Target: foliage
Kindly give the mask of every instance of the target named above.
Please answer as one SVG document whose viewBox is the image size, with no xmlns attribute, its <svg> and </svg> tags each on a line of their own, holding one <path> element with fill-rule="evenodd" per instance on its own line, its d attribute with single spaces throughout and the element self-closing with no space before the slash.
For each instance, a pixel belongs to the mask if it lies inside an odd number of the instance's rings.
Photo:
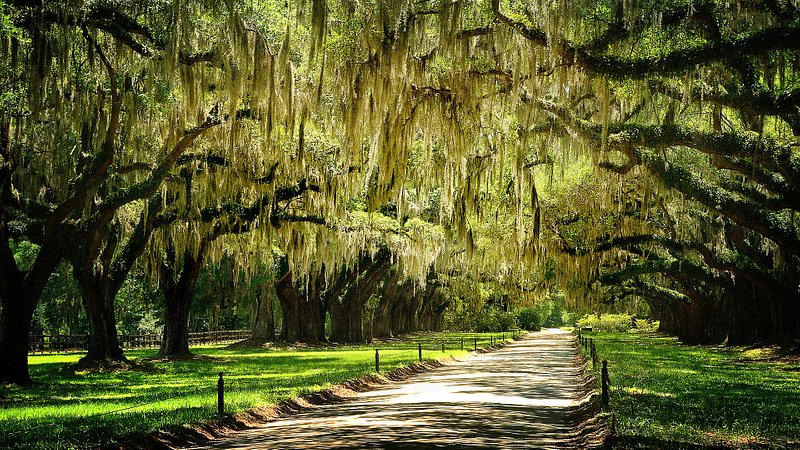
<svg viewBox="0 0 800 450">
<path fill-rule="evenodd" d="M 638 333 L 603 333 L 591 332 L 584 335 L 593 338 L 599 357 L 608 360 L 611 389 L 611 410 L 616 416 L 619 436 L 625 448 L 692 448 L 696 445 L 721 446 L 728 448 L 796 448 L 800 443 L 800 366 L 796 359 L 775 359 L 775 349 L 752 349 L 744 347 L 683 346 L 674 338 Z M 750 360 L 756 352 L 761 359 Z"/>
<path fill-rule="evenodd" d="M 500 332 L 509 330 L 517 327 L 517 318 L 515 314 L 511 312 L 505 311 L 497 307 L 486 307 L 476 310 L 469 308 L 463 308 L 456 310 L 450 310 L 446 312 L 445 319 L 445 328 L 449 330 L 458 331 L 491 332 Z"/>
<path fill-rule="evenodd" d="M 526 307 L 517 309 L 517 321 L 521 329 L 534 331 L 538 331 L 542 328 L 546 318 L 543 316 L 541 308 L 535 307 Z"/>
<path fill-rule="evenodd" d="M 577 326 L 581 328 L 586 327 L 590 327 L 595 331 L 624 332 L 632 328 L 632 324 L 634 320 L 633 316 L 626 314 L 590 314 L 584 316 L 577 321 Z"/>
<path fill-rule="evenodd" d="M 528 330 L 538 330 L 542 328 L 555 328 L 572 324 L 573 313 L 565 309 L 565 295 L 559 290 L 555 289 L 551 289 L 549 293 L 544 297 L 535 302 L 532 306 L 523 307 L 516 310 L 517 320 L 522 328 Z"/>
</svg>

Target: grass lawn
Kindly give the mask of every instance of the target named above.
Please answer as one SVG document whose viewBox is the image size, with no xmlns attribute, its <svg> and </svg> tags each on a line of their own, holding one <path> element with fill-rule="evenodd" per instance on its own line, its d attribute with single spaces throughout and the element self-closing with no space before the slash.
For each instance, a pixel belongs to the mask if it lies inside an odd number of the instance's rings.
<svg viewBox="0 0 800 450">
<path fill-rule="evenodd" d="M 64 366 L 76 362 L 83 353 L 38 355 L 29 357 L 31 375 L 35 383 L 30 387 L 0 386 L 0 448 L 35 449 L 64 449 L 104 444 L 130 433 L 153 431 L 174 425 L 187 424 L 214 417 L 216 413 L 216 385 L 219 371 L 225 372 L 226 390 L 226 412 L 236 412 L 259 405 L 274 404 L 286 399 L 324 389 L 341 382 L 375 373 L 374 346 L 339 346 L 308 348 L 230 349 L 221 345 L 193 348 L 193 352 L 201 358 L 185 361 L 152 361 L 152 370 L 73 374 L 63 370 Z M 423 359 L 436 359 L 446 355 L 461 356 L 460 343 L 463 336 L 465 348 L 471 349 L 477 336 L 479 348 L 489 345 L 490 336 L 495 340 L 502 337 L 501 333 L 472 334 L 441 333 L 410 336 L 403 340 L 379 343 L 381 372 L 410 364 L 418 360 L 417 340 L 423 342 Z M 156 350 L 137 350 L 125 352 L 131 360 L 156 357 Z M 448 341 L 446 353 L 441 352 L 441 339 Z"/>
<path fill-rule="evenodd" d="M 800 448 L 800 362 L 796 360 L 753 361 L 771 356 L 776 350 L 682 345 L 675 338 L 634 333 L 607 333 L 595 332 L 583 334 L 594 339 L 599 358 L 608 360 L 611 389 L 611 410 L 616 414 L 621 441 L 630 448 L 695 448 L 705 446 L 717 446 L 739 448 Z"/>
</svg>

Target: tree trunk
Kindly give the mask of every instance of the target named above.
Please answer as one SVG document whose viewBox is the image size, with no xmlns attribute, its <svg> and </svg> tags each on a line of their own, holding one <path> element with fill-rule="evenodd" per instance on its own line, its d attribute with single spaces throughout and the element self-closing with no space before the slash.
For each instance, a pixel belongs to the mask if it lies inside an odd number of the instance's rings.
<svg viewBox="0 0 800 450">
<path fill-rule="evenodd" d="M 173 247 L 169 247 L 167 253 L 167 260 L 161 266 L 161 274 L 160 281 L 165 298 L 164 327 L 159 355 L 169 357 L 184 357 L 192 355 L 189 349 L 189 313 L 196 285 L 203 263 L 206 249 L 210 243 L 210 239 L 202 239 L 196 254 L 187 249 L 184 253 L 180 275 L 176 277 L 174 253 Z"/>
<path fill-rule="evenodd" d="M 37 297 L 32 298 L 24 291 L 20 290 L 15 293 L 11 292 L 4 292 L 2 298 L 2 317 L 0 317 L 0 362 L 0 383 L 29 384 L 31 380 L 28 369 L 28 354 L 29 336 L 32 319 L 35 308 Z"/>
<path fill-rule="evenodd" d="M 91 331 L 88 340 L 88 353 L 80 360 L 79 364 L 87 364 L 106 360 L 121 361 L 126 361 L 118 337 L 114 305 L 114 300 L 118 289 L 112 289 L 105 278 L 92 273 L 75 271 L 74 275 L 81 292 L 83 305 L 89 321 Z"/>
<path fill-rule="evenodd" d="M 47 241 L 42 246 L 31 269 L 27 271 L 19 271 L 9 244 L 10 240 L 6 233 L 5 217 L 0 210 L 0 303 L 3 307 L 0 311 L 0 383 L 27 384 L 31 382 L 28 367 L 28 352 L 29 336 L 33 315 L 46 283 L 63 258 L 62 248 L 53 241 Z M 60 235 L 67 236 L 66 232 Z"/>
<path fill-rule="evenodd" d="M 419 326 L 421 331 L 441 331 L 443 314 L 449 303 L 443 295 L 436 281 L 429 280 L 424 293 L 422 303 L 419 309 Z"/>
<path fill-rule="evenodd" d="M 185 298 L 185 293 L 174 292 L 168 295 L 165 290 L 164 326 L 159 353 L 161 356 L 174 357 L 181 357 L 190 356 L 188 333 L 189 327 L 189 312 L 191 300 L 191 293 L 189 298 Z"/>
<path fill-rule="evenodd" d="M 293 284 L 292 273 L 286 273 L 279 281 L 276 286 L 276 290 L 283 314 L 283 326 L 280 337 L 283 341 L 292 342 L 302 342 L 313 343 L 325 341 L 325 312 L 319 290 L 316 282 L 312 283 L 306 287 L 306 294 Z"/>
<path fill-rule="evenodd" d="M 261 342 L 266 341 L 271 341 L 275 339 L 275 326 L 273 306 L 273 301 L 274 289 L 272 285 L 268 284 L 264 284 L 257 290 L 256 297 L 256 310 L 255 319 L 253 327 L 252 340 Z"/>
<path fill-rule="evenodd" d="M 361 277 L 356 277 L 355 281 L 351 282 L 342 296 L 334 295 L 339 292 L 334 289 L 334 294 L 328 298 L 328 304 L 331 317 L 331 334 L 329 340 L 333 342 L 348 343 L 365 343 L 363 324 L 363 318 L 364 308 L 371 295 L 376 291 L 379 283 L 391 266 L 388 251 L 380 254 L 369 264 Z"/>
</svg>

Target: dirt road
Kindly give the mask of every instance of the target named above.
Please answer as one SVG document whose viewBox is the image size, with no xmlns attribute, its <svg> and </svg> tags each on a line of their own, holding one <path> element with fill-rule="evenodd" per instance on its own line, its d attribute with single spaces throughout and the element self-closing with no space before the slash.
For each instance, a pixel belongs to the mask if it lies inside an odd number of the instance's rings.
<svg viewBox="0 0 800 450">
<path fill-rule="evenodd" d="M 364 448 L 405 449 L 460 448 L 507 448 L 568 449 L 593 447 L 592 428 L 583 423 L 590 408 L 582 384 L 572 335 L 559 329 L 530 334 L 498 351 L 478 355 L 385 387 L 380 390 L 362 393 L 349 402 L 323 406 L 210 443 L 205 449 Z"/>
</svg>

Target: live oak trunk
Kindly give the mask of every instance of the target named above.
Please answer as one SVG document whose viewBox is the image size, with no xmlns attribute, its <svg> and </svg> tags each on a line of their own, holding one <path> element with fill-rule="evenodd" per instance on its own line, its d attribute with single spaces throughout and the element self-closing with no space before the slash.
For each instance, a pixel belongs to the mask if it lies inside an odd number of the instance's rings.
<svg viewBox="0 0 800 450">
<path fill-rule="evenodd" d="M 63 248 L 58 239 L 49 239 L 43 243 L 32 267 L 26 271 L 19 270 L 9 244 L 10 239 L 6 234 L 5 219 L 0 211 L 0 300 L 2 307 L 0 314 L 0 362 L 0 383 L 27 384 L 31 382 L 28 367 L 28 353 L 29 335 L 34 312 L 41 295 L 49 278 L 63 258 Z M 57 236 L 68 236 L 63 232 Z"/>
<path fill-rule="evenodd" d="M 442 327 L 442 319 L 445 310 L 449 304 L 438 287 L 436 282 L 429 281 L 427 286 L 423 295 L 423 300 L 419 312 L 419 326 L 421 331 L 441 331 Z"/>
<path fill-rule="evenodd" d="M 159 354 L 168 357 L 183 357 L 192 355 L 189 349 L 189 313 L 194 293 L 209 241 L 204 238 L 194 254 L 190 249 L 184 252 L 180 274 L 176 273 L 175 266 L 179 262 L 174 260 L 174 249 L 170 247 L 167 253 L 167 260 L 162 264 L 160 282 L 165 299 L 164 322 L 164 327 Z"/>
<path fill-rule="evenodd" d="M 415 286 L 412 280 L 401 280 L 401 272 L 397 269 L 390 271 L 384 280 L 384 284 L 381 294 L 381 298 L 376 313 L 373 325 L 373 333 L 375 337 L 394 336 L 416 330 L 416 320 L 417 306 L 415 300 Z"/>
<path fill-rule="evenodd" d="M 267 341 L 271 341 L 275 339 L 275 325 L 273 305 L 274 287 L 269 284 L 264 284 L 257 290 L 256 297 L 256 312 L 253 327 L 252 340 L 260 342 Z"/>
<path fill-rule="evenodd" d="M 692 302 L 680 303 L 651 300 L 650 304 L 652 317 L 660 321 L 660 331 L 675 335 L 683 342 L 689 344 L 712 343 L 725 343 L 729 345 L 739 345 L 757 342 L 771 342 L 791 344 L 800 336 L 797 306 L 787 299 L 777 298 L 774 293 L 766 292 L 746 280 L 738 280 L 736 291 L 724 292 L 718 298 L 700 295 L 695 292 L 687 292 Z"/>
<path fill-rule="evenodd" d="M 31 382 L 28 367 L 28 349 L 30 328 L 37 298 L 31 298 L 32 294 L 21 290 L 14 292 L 3 292 L 2 301 L 3 308 L 0 320 L 0 365 L 0 383 L 27 384 Z"/>
<path fill-rule="evenodd" d="M 165 291 L 164 328 L 159 353 L 161 356 L 176 357 L 187 356 L 191 355 L 189 348 L 188 329 L 190 301 L 178 293 L 174 293 L 168 296 Z"/>
<path fill-rule="evenodd" d="M 283 327 L 281 331 L 280 339 L 289 342 L 302 342 L 313 343 L 325 341 L 325 310 L 316 282 L 309 283 L 305 288 L 306 292 L 301 291 L 298 287 L 293 284 L 292 273 L 288 272 L 276 283 L 276 289 L 283 315 Z"/>
<path fill-rule="evenodd" d="M 382 278 L 391 266 L 388 252 L 382 252 L 370 263 L 366 263 L 367 267 L 360 277 L 356 277 L 341 296 L 333 295 L 328 298 L 328 303 L 331 320 L 331 331 L 329 339 L 331 342 L 350 343 L 361 343 L 365 342 L 363 323 L 364 308 L 371 295 L 375 292 Z"/>
<path fill-rule="evenodd" d="M 88 340 L 87 355 L 82 358 L 79 364 L 89 364 L 102 361 L 126 361 L 119 340 L 116 325 L 114 302 L 118 289 L 113 289 L 103 277 L 92 273 L 73 272 L 81 292 L 83 306 L 89 321 L 91 331 Z"/>
</svg>

